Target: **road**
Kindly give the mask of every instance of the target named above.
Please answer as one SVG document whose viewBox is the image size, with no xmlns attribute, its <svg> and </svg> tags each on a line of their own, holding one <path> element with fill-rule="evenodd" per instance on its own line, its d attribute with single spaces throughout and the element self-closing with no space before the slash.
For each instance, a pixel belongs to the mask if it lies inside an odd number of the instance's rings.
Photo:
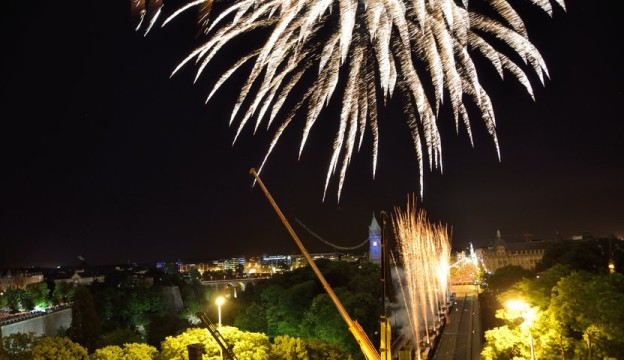
<svg viewBox="0 0 624 360">
<path fill-rule="evenodd" d="M 58 311 L 66 309 L 71 307 L 71 304 L 64 304 L 56 306 L 48 308 L 44 311 L 30 312 L 25 312 L 14 314 L 0 313 L 0 326 L 14 323 L 44 315 Z"/>
<path fill-rule="evenodd" d="M 480 336 L 479 305 L 478 304 L 477 293 L 473 291 L 463 291 L 461 292 L 456 292 L 457 299 L 444 330 L 437 350 L 433 358 L 437 360 L 476 360 L 480 358 L 481 343 Z"/>
</svg>

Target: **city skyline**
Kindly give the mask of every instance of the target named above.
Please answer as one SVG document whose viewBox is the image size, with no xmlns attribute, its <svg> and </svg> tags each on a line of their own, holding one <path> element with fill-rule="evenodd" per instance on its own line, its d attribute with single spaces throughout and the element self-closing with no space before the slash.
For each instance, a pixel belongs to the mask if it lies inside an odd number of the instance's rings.
<svg viewBox="0 0 624 360">
<path fill-rule="evenodd" d="M 235 129 L 228 127 L 229 113 L 242 83 L 230 82 L 205 106 L 209 80 L 192 83 L 194 72 L 190 68 L 169 79 L 170 72 L 197 44 L 194 19 L 189 15 L 162 29 L 154 28 L 147 37 L 134 31 L 128 4 L 26 1 L 11 1 L 2 17 L 4 58 L 2 93 L 4 117 L 1 146 L 3 169 L 0 267 L 39 265 L 68 262 L 80 256 L 95 264 L 130 261 L 151 262 L 161 258 L 226 257 L 252 253 L 296 253 L 296 247 L 258 187 L 253 188 L 249 169 L 260 165 L 270 139 L 263 129 L 244 131 L 232 147 Z M 547 240 L 557 233 L 566 238 L 588 232 L 597 237 L 624 236 L 624 161 L 621 154 L 623 128 L 619 107 L 623 103 L 622 32 L 618 27 L 622 5 L 614 0 L 597 3 L 567 0 L 567 13 L 556 9 L 552 19 L 537 10 L 528 11 L 526 21 L 529 35 L 544 57 L 551 75 L 543 88 L 536 76 L 529 76 L 535 92 L 534 102 L 512 78 L 501 81 L 487 64 L 479 69 L 484 86 L 490 91 L 496 115 L 501 161 L 484 126 L 473 118 L 474 149 L 463 132 L 456 136 L 448 107 L 442 107 L 440 118 L 445 173 L 425 171 L 423 207 L 432 221 L 449 224 L 453 249 L 487 246 L 499 229 L 504 236 L 521 236 L 527 233 Z M 297 161 L 299 131 L 284 137 L 261 177 L 310 252 L 323 252 L 328 248 L 294 221 L 298 219 L 325 240 L 344 246 L 354 246 L 367 238 L 372 214 L 405 207 L 408 196 L 419 193 L 417 163 L 407 131 L 395 118 L 402 116 L 400 102 L 394 97 L 380 113 L 380 148 L 376 178 L 372 180 L 369 147 L 354 155 L 339 204 L 332 184 L 324 203 L 322 196 L 337 108 L 330 106 L 311 135 L 301 159 Z M 214 72 L 218 74 L 228 65 L 227 58 L 217 59 Z"/>
</svg>

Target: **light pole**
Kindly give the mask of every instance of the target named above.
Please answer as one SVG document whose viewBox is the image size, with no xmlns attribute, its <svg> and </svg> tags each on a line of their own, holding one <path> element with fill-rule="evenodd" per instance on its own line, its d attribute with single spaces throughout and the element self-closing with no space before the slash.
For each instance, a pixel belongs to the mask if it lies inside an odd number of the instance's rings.
<svg viewBox="0 0 624 360">
<path fill-rule="evenodd" d="M 506 303 L 506 307 L 510 310 L 515 311 L 519 311 L 520 315 L 523 319 L 523 323 L 521 324 L 521 328 L 527 328 L 529 335 L 529 341 L 531 357 L 531 360 L 535 360 L 534 347 L 533 342 L 533 338 L 531 332 L 530 326 L 535 316 L 534 312 L 527 303 L 521 300 L 511 300 Z"/>
<path fill-rule="evenodd" d="M 217 328 L 220 328 L 222 324 L 221 315 L 221 307 L 224 302 L 225 302 L 225 298 L 222 296 L 218 296 L 215 301 L 217 305 L 218 311 L 218 321 Z M 219 345 L 220 357 L 222 360 L 223 358 L 223 349 Z"/>
<path fill-rule="evenodd" d="M 216 302 L 218 310 L 218 327 L 221 327 L 222 322 L 221 319 L 221 307 L 224 302 L 225 302 L 225 298 L 223 296 L 219 296 L 216 300 L 215 302 Z"/>
</svg>

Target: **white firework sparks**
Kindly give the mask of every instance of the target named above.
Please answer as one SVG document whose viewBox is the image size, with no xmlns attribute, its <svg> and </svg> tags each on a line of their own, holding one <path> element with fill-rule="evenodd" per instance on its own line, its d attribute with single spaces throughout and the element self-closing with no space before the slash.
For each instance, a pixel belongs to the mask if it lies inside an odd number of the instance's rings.
<svg viewBox="0 0 624 360">
<path fill-rule="evenodd" d="M 306 115 L 299 151 L 300 157 L 311 129 L 324 109 L 340 88 L 341 111 L 325 183 L 325 194 L 332 177 L 338 175 L 338 200 L 342 190 L 348 166 L 355 149 L 360 149 L 367 127 L 372 135 L 372 172 L 375 177 L 380 138 L 377 111 L 378 102 L 387 102 L 397 89 L 402 95 L 407 125 L 410 131 L 419 165 L 421 197 L 423 189 L 424 157 L 428 160 L 429 169 L 442 168 L 442 148 L 437 123 L 440 107 L 445 101 L 451 105 L 457 132 L 463 123 L 472 144 L 471 126 L 465 100 L 475 104 L 500 156 L 492 104 L 478 77 L 473 56 L 485 59 L 493 65 L 501 77 L 506 71 L 519 81 L 533 97 L 533 91 L 524 68 L 532 69 L 543 83 L 543 74 L 548 75 L 544 59 L 529 39 L 523 21 L 511 4 L 514 0 L 470 0 L 432 0 L 233 0 L 226 3 L 212 21 L 209 16 L 215 0 L 197 0 L 181 8 L 166 20 L 165 24 L 189 8 L 201 7 L 199 20 L 208 39 L 180 63 L 174 72 L 193 60 L 197 63 L 197 78 L 228 42 L 260 29 L 270 32 L 265 42 L 255 51 L 237 61 L 215 84 L 208 98 L 245 63 L 254 62 L 232 111 L 230 123 L 237 123 L 236 139 L 249 122 L 255 121 L 254 132 L 264 121 L 269 129 L 277 117 L 282 119 L 276 128 L 264 160 L 259 168 L 260 172 L 279 139 L 299 111 Z M 144 16 L 146 8 L 153 13 L 148 30 L 161 12 L 162 0 L 132 0 L 134 10 Z M 552 15 L 551 1 L 565 9 L 564 0 L 530 0 L 537 7 Z M 289 110 L 284 107 L 290 94 L 299 96 Z M 313 84 L 304 84 L 304 74 L 315 71 Z M 493 44 L 505 43 L 507 56 Z M 487 9 L 488 15 L 474 10 L 474 4 Z M 521 59 L 524 64 L 518 65 L 512 58 Z M 291 90 L 302 87 L 303 92 Z"/>
<path fill-rule="evenodd" d="M 433 327 L 436 317 L 445 303 L 448 287 L 450 266 L 449 266 L 451 247 L 446 226 L 439 224 L 433 224 L 428 221 L 425 211 L 417 209 L 414 196 L 408 203 L 406 210 L 396 208 L 392 218 L 394 231 L 398 244 L 405 275 L 405 287 L 407 291 L 405 302 L 418 352 L 421 338 L 429 339 L 429 328 Z"/>
</svg>

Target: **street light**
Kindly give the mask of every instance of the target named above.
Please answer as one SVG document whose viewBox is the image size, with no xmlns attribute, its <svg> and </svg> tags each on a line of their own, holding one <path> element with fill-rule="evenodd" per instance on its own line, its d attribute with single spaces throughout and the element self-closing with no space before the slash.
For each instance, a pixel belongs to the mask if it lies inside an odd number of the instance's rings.
<svg viewBox="0 0 624 360">
<path fill-rule="evenodd" d="M 225 298 L 223 296 L 219 296 L 218 298 L 217 296 L 216 302 L 218 309 L 218 327 L 221 327 L 221 305 L 225 302 Z"/>
<path fill-rule="evenodd" d="M 535 360 L 534 347 L 533 343 L 533 339 L 530 328 L 531 324 L 535 317 L 535 310 L 530 307 L 527 303 L 521 300 L 511 300 L 506 303 L 507 309 L 517 312 L 519 312 L 521 317 L 523 318 L 523 322 L 520 326 L 527 329 L 529 334 L 529 339 L 531 358 L 533 360 Z"/>
<path fill-rule="evenodd" d="M 215 301 L 217 305 L 218 311 L 218 322 L 217 327 L 220 328 L 222 323 L 221 316 L 221 307 L 224 302 L 225 302 L 225 298 L 222 296 L 218 296 Z M 223 358 L 223 349 L 219 345 L 220 357 L 222 360 Z"/>
</svg>

